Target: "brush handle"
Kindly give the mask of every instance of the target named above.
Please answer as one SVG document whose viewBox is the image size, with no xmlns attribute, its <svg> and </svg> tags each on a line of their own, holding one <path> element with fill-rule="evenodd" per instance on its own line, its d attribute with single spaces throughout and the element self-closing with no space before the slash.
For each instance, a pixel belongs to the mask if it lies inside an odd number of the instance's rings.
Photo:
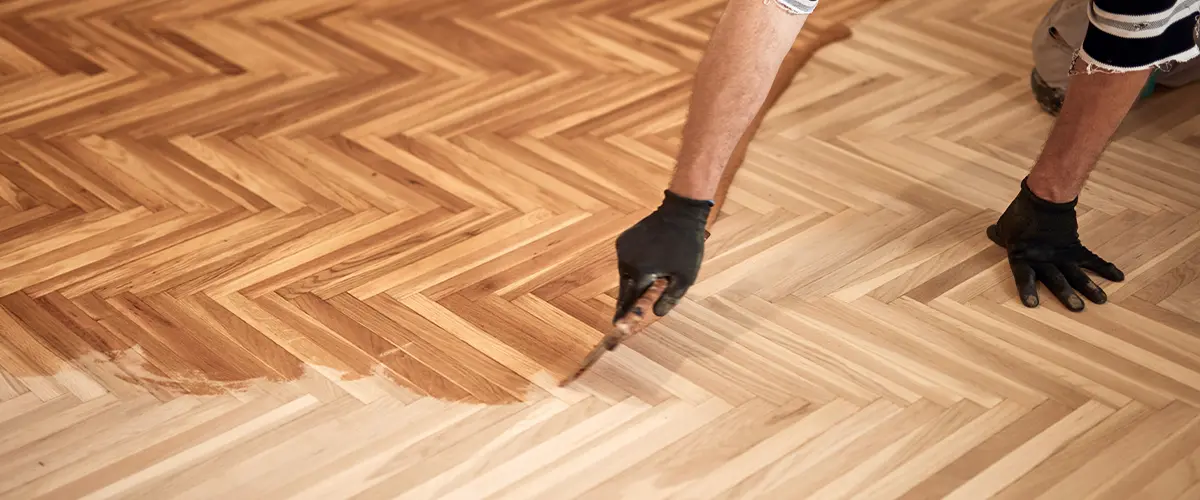
<svg viewBox="0 0 1200 500">
<path fill-rule="evenodd" d="M 648 314 L 653 314 L 653 307 L 662 295 L 667 285 L 667 280 L 663 278 L 658 278 L 651 285 L 635 302 L 628 313 L 617 319 L 614 323 L 614 331 L 618 333 L 616 340 L 609 349 L 615 348 L 616 344 L 628 337 L 640 331 Z"/>
</svg>

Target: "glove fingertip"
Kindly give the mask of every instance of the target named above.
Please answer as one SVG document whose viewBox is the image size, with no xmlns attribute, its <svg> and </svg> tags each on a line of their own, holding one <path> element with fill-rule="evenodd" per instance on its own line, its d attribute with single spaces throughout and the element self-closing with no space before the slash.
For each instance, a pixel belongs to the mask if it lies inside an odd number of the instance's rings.
<svg viewBox="0 0 1200 500">
<path fill-rule="evenodd" d="M 993 224 L 986 229 L 986 235 L 993 243 L 1002 248 L 1005 248 L 1005 244 L 1001 238 L 999 231 L 999 227 L 997 224 Z"/>
<path fill-rule="evenodd" d="M 1125 274 L 1115 264 L 1096 257 L 1082 262 L 1082 267 L 1089 270 L 1106 279 L 1113 282 L 1121 282 L 1125 280 Z"/>
<path fill-rule="evenodd" d="M 1036 281 L 1022 277 L 1017 277 L 1017 284 L 1018 293 L 1022 302 L 1026 307 L 1035 308 L 1040 305 L 1040 299 L 1038 295 Z"/>
<path fill-rule="evenodd" d="M 687 293 L 691 285 L 691 281 L 677 277 L 673 277 L 667 285 L 661 297 L 656 301 L 653 309 L 657 316 L 664 316 L 677 305 L 677 304 Z"/>
<path fill-rule="evenodd" d="M 661 317 L 665 316 L 679 303 L 679 296 L 665 294 L 656 301 L 653 307 L 653 311 L 655 315 Z"/>
<path fill-rule="evenodd" d="M 1026 307 L 1035 308 L 1040 305 L 1040 301 L 1037 291 L 1037 287 L 1036 274 L 1030 265 L 1024 262 L 1014 262 L 1012 267 L 1017 290 L 1020 298 L 1022 302 Z"/>
</svg>

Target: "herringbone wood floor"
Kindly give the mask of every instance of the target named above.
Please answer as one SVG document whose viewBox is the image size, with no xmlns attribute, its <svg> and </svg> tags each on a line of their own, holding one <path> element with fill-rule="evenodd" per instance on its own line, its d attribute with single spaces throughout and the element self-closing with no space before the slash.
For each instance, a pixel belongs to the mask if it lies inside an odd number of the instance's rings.
<svg viewBox="0 0 1200 500">
<path fill-rule="evenodd" d="M 6 498 L 823 498 L 1200 498 L 1200 88 L 1177 90 L 1140 104 L 1107 154 L 1082 199 L 1084 240 L 1127 272 L 1127 282 L 1105 285 L 1113 302 L 1073 315 L 1049 299 L 1032 311 L 1015 301 L 1003 255 L 982 232 L 1006 205 L 1052 124 L 1028 96 L 1028 38 L 1048 2 L 930 0 L 824 1 L 796 48 L 803 53 L 853 18 L 851 37 L 821 50 L 796 76 L 762 123 L 713 229 L 702 279 L 678 308 L 566 389 L 555 386 L 599 338 L 611 313 L 615 281 L 612 239 L 658 203 L 672 165 L 694 68 L 722 1 L 355 1 L 14 0 L 0 4 L 0 453 L 0 490 Z"/>
</svg>

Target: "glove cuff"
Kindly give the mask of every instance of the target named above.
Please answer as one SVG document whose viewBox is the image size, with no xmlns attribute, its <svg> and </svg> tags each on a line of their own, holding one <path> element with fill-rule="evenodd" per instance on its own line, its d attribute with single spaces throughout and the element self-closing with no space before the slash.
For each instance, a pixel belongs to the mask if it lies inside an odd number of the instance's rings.
<svg viewBox="0 0 1200 500">
<path fill-rule="evenodd" d="M 709 200 L 699 200 L 681 196 L 668 190 L 664 190 L 664 198 L 658 210 L 659 214 L 674 221 L 698 224 L 702 227 L 706 224 L 714 202 Z"/>
<path fill-rule="evenodd" d="M 1078 197 L 1068 202 L 1058 203 L 1043 199 L 1034 194 L 1027 184 L 1028 176 L 1021 181 L 1021 191 L 1020 196 L 1026 200 L 1034 209 L 1038 213 L 1059 213 L 1074 212 L 1078 202 Z"/>
</svg>

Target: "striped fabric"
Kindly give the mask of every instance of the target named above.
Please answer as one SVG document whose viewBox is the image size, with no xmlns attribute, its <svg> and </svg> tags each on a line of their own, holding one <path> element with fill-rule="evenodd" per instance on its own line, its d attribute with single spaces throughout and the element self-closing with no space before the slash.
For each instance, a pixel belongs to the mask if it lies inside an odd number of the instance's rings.
<svg viewBox="0 0 1200 500">
<path fill-rule="evenodd" d="M 813 13 L 817 5 L 818 1 L 816 0 L 764 0 L 764 3 L 774 1 L 776 5 L 793 15 L 805 15 Z"/>
<path fill-rule="evenodd" d="M 1152 68 L 1168 71 L 1177 63 L 1188 61 L 1200 54 L 1200 0 L 1093 0 L 1089 12 L 1089 26 L 1078 56 L 1088 63 L 1088 71 L 1122 72 Z"/>
</svg>

